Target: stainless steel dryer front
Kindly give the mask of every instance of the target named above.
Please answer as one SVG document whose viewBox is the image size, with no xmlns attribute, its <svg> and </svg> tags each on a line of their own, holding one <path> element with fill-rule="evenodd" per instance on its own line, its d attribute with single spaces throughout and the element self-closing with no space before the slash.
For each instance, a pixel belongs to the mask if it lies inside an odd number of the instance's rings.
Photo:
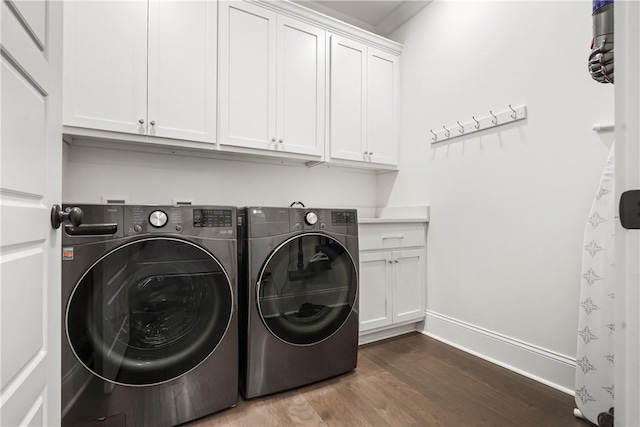
<svg viewBox="0 0 640 427">
<path fill-rule="evenodd" d="M 158 206 L 78 205 L 84 213 L 84 225 L 66 226 L 63 231 L 62 280 L 63 327 L 62 336 L 62 426 L 97 425 L 98 420 L 108 421 L 105 425 L 132 426 L 173 426 L 236 405 L 238 376 L 236 211 L 234 207 L 214 206 Z"/>
<path fill-rule="evenodd" d="M 358 248 L 357 215 L 356 210 L 295 208 L 250 207 L 239 210 L 239 243 L 240 313 L 240 384 L 244 397 L 251 398 L 304 385 L 348 372 L 356 368 L 358 344 Z"/>
</svg>

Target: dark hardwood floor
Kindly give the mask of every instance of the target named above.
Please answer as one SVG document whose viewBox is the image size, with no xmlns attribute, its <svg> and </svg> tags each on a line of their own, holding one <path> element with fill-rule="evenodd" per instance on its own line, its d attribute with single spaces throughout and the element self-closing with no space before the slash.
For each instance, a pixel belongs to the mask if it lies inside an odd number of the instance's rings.
<svg viewBox="0 0 640 427">
<path fill-rule="evenodd" d="M 293 390 L 247 401 L 240 400 L 238 406 L 191 423 L 189 427 L 232 426 L 284 426 L 293 425 L 316 426 L 541 426 L 586 427 L 591 424 L 573 417 L 574 402 L 573 397 L 417 333 L 413 333 L 360 347 L 357 371 L 345 375 Z"/>
</svg>

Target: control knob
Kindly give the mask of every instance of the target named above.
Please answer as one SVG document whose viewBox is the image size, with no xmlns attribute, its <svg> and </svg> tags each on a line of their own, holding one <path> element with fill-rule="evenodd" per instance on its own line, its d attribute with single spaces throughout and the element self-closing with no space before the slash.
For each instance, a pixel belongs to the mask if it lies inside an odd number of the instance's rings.
<svg viewBox="0 0 640 427">
<path fill-rule="evenodd" d="M 316 213 L 312 212 L 308 212 L 305 216 L 305 222 L 309 225 L 315 225 L 317 222 L 318 218 Z"/>
<path fill-rule="evenodd" d="M 152 226 L 158 228 L 162 227 L 167 223 L 168 219 L 167 214 L 162 211 L 158 210 L 156 210 L 149 215 L 149 221 Z"/>
</svg>

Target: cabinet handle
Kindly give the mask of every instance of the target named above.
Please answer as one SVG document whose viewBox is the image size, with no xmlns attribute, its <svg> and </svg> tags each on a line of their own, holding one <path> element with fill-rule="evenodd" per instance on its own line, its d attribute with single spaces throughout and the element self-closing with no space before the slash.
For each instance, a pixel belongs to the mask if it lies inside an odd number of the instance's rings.
<svg viewBox="0 0 640 427">
<path fill-rule="evenodd" d="M 139 124 L 142 124 L 140 125 L 144 124 L 145 120 L 144 119 L 140 119 L 138 120 Z"/>
<path fill-rule="evenodd" d="M 274 137 L 272 137 L 271 142 L 275 143 L 276 142 L 276 138 Z"/>
<path fill-rule="evenodd" d="M 381 238 L 384 240 L 389 239 L 400 239 L 400 240 L 404 239 L 404 236 L 387 236 L 389 237 L 385 237 Z"/>
<path fill-rule="evenodd" d="M 152 120 L 153 121 L 150 121 L 151 126 L 155 126 L 156 122 Z"/>
<path fill-rule="evenodd" d="M 397 260 L 395 260 L 396 265 L 399 261 Z"/>
<path fill-rule="evenodd" d="M 392 264 L 392 260 L 389 260 L 388 263 L 391 264 Z"/>
<path fill-rule="evenodd" d="M 277 141 L 281 144 L 283 143 L 283 139 L 281 138 Z"/>
</svg>

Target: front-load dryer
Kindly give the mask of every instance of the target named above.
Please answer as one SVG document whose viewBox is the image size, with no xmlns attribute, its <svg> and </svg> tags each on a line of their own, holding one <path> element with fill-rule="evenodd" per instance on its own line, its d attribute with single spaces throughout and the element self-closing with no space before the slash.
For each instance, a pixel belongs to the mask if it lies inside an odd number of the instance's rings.
<svg viewBox="0 0 640 427">
<path fill-rule="evenodd" d="M 356 369 L 358 344 L 358 239 L 357 214 L 355 210 L 294 208 L 248 207 L 239 210 L 239 244 L 240 342 L 240 380 L 241 390 L 247 399 L 308 384 Z"/>
<path fill-rule="evenodd" d="M 236 208 L 221 206 L 166 206 L 76 205 L 85 213 L 82 226 L 64 226 L 62 241 L 62 291 L 63 317 L 62 346 L 62 425 L 67 426 L 98 425 L 96 420 L 108 421 L 105 425 L 132 426 L 169 426 L 183 423 L 235 405 L 238 395 L 237 268 Z"/>
</svg>

